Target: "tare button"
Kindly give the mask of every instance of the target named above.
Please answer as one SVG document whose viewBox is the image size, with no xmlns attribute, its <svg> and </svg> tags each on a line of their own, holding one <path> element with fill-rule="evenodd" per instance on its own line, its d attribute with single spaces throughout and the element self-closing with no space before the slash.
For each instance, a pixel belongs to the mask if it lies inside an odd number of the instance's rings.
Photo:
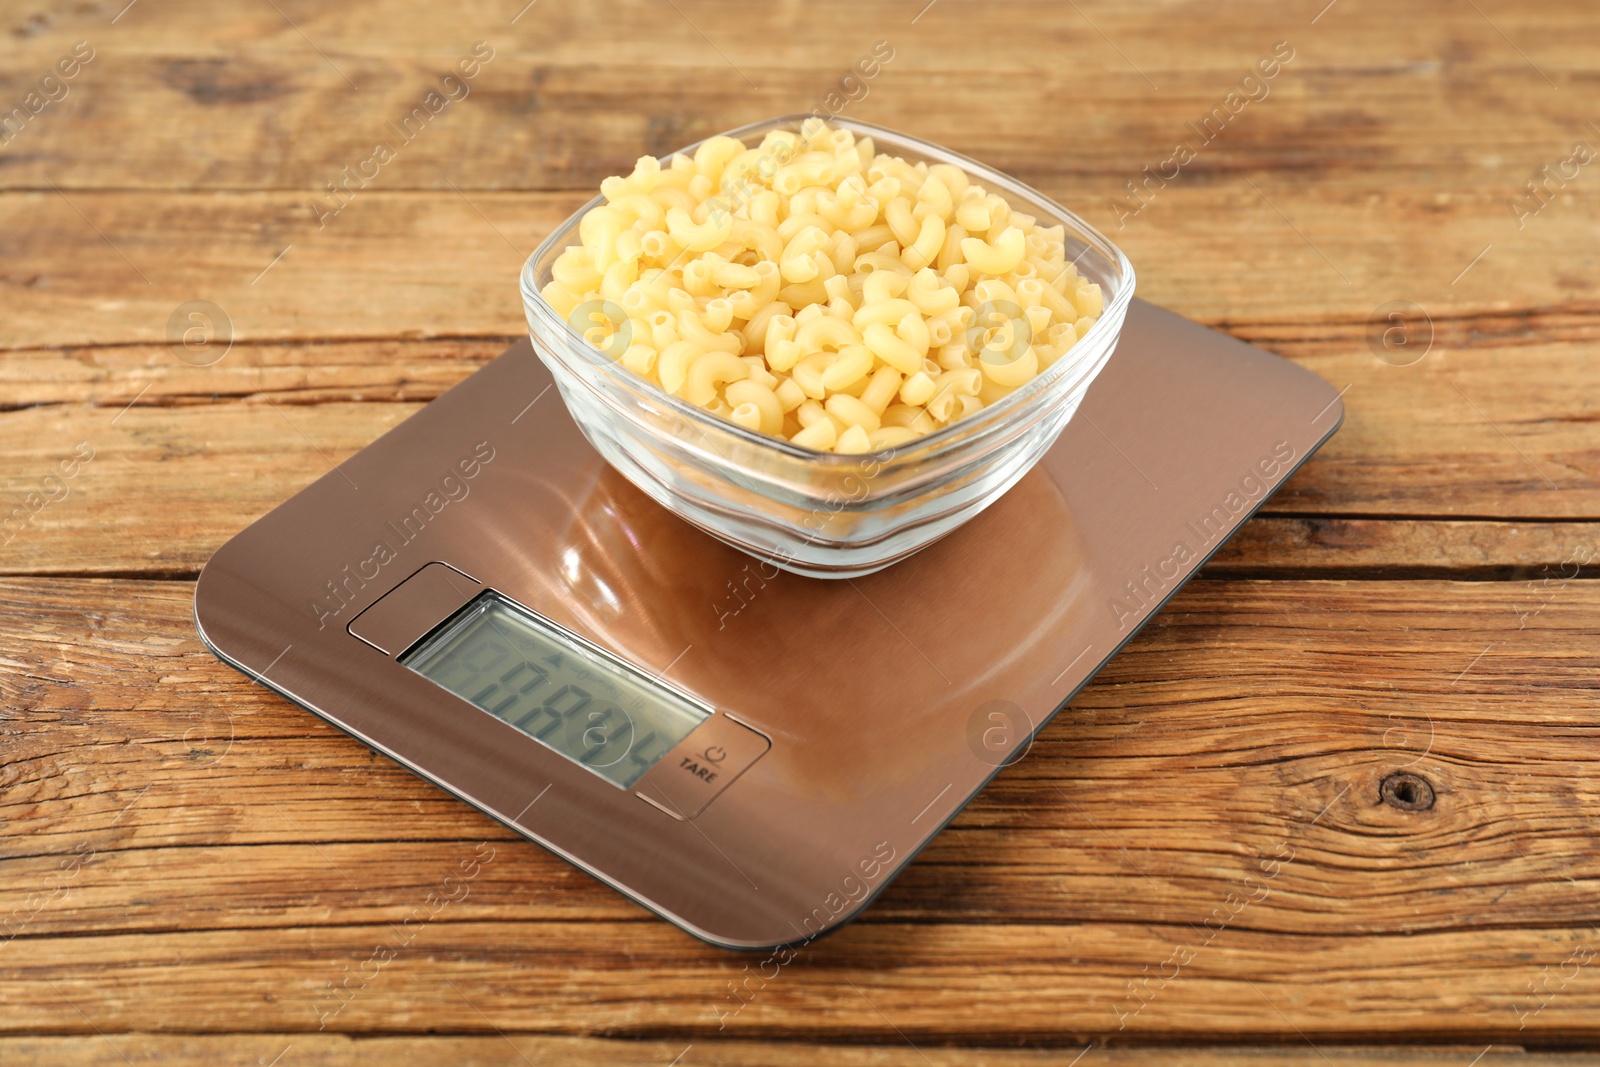
<svg viewBox="0 0 1600 1067">
<path fill-rule="evenodd" d="M 722 714 L 717 714 L 697 728 L 644 775 L 635 789 L 639 796 L 677 818 L 688 819 L 696 816 L 718 795 L 768 750 L 770 743 L 766 737 Z"/>
</svg>

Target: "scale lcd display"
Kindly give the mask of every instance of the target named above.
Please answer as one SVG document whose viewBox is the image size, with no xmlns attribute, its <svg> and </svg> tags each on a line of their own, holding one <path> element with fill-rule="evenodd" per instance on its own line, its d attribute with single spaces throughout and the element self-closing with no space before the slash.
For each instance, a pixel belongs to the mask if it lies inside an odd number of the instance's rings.
<svg viewBox="0 0 1600 1067">
<path fill-rule="evenodd" d="M 433 682 L 626 789 L 710 715 L 708 711 L 533 612 L 491 590 L 475 598 L 432 635 L 401 656 L 400 662 Z"/>
</svg>

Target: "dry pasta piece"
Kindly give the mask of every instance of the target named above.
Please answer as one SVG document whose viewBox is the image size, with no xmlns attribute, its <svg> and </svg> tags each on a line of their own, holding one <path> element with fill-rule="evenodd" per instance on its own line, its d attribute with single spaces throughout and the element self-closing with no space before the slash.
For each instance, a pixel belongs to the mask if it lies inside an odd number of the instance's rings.
<svg viewBox="0 0 1600 1067">
<path fill-rule="evenodd" d="M 837 418 L 847 426 L 861 426 L 869 430 L 876 430 L 881 423 L 879 415 L 868 405 L 858 398 L 842 393 L 837 393 L 828 397 L 824 406 L 827 413 Z"/>
<path fill-rule="evenodd" d="M 771 435 L 781 432 L 785 412 L 782 403 L 772 389 L 756 381 L 746 380 L 732 382 L 726 386 L 725 395 L 728 402 L 735 405 L 735 410 L 746 405 L 754 408 L 759 416 L 757 426 L 749 427 Z"/>
<path fill-rule="evenodd" d="M 872 447 L 870 436 L 862 425 L 852 425 L 839 435 L 833 450 L 842 454 L 861 454 L 870 451 Z"/>
<path fill-rule="evenodd" d="M 880 415 L 898 394 L 903 378 L 897 370 L 888 366 L 878 366 L 861 392 L 859 399 L 874 411 Z"/>
<path fill-rule="evenodd" d="M 1026 253 L 1025 239 L 1021 230 L 1015 227 L 1007 227 L 990 243 L 973 237 L 965 238 L 961 243 L 964 261 L 982 273 L 992 275 L 1002 275 L 1012 272 L 1021 262 Z"/>
<path fill-rule="evenodd" d="M 702 353 L 689 366 L 684 385 L 684 397 L 693 403 L 703 406 L 709 405 L 718 396 L 718 387 L 726 383 L 741 381 L 749 377 L 750 369 L 734 354 L 719 351 Z"/>
<path fill-rule="evenodd" d="M 1001 358 L 984 358 L 978 362 L 983 376 L 1001 387 L 1014 388 L 1033 378 L 1038 372 L 1038 357 L 1033 347 L 1029 346 L 1016 358 L 1008 361 Z"/>
</svg>

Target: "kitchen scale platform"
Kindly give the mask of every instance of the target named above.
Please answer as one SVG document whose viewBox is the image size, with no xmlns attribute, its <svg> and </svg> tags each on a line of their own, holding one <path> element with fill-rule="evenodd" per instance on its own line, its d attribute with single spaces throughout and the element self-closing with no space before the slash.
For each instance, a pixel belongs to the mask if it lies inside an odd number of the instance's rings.
<svg viewBox="0 0 1600 1067">
<path fill-rule="evenodd" d="M 1054 448 L 998 502 L 938 543 L 882 571 L 849 581 L 796 577 L 726 546 L 660 507 L 600 459 L 570 419 L 546 369 L 525 339 L 232 539 L 205 566 L 194 611 L 202 640 L 222 659 L 706 941 L 738 949 L 803 942 L 853 919 L 986 784 L 1339 425 L 1343 405 L 1328 383 L 1280 358 L 1136 300 L 1117 349 Z"/>
</svg>

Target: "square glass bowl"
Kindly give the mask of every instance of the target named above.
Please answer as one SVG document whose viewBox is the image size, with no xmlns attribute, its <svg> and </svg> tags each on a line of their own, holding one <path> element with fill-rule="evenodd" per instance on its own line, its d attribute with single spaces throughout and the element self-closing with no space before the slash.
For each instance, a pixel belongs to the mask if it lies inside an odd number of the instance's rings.
<svg viewBox="0 0 1600 1067">
<path fill-rule="evenodd" d="M 905 445 L 860 455 L 821 453 L 734 424 L 671 394 L 620 365 L 617 356 L 597 349 L 540 296 L 557 258 L 578 239 L 580 218 L 605 200 L 597 196 L 553 231 L 526 262 L 519 279 L 532 341 L 546 363 L 573 419 L 600 454 L 633 483 L 672 512 L 738 549 L 790 571 L 815 577 L 847 578 L 870 573 L 911 555 L 961 525 L 997 499 L 1033 466 L 1059 436 L 1115 347 L 1134 290 L 1135 274 L 1126 256 L 1094 227 L 1053 200 L 997 171 L 926 141 L 854 120 L 835 118 L 829 124 L 872 139 L 877 150 L 918 162 L 952 164 L 1042 226 L 1064 226 L 1066 259 L 1103 291 L 1104 309 L 1097 322 L 1071 349 L 1032 380 L 995 403 Z M 727 133 L 755 148 L 771 130 L 799 131 L 806 114 L 759 121 Z M 678 150 L 691 156 L 697 144 Z"/>
</svg>

